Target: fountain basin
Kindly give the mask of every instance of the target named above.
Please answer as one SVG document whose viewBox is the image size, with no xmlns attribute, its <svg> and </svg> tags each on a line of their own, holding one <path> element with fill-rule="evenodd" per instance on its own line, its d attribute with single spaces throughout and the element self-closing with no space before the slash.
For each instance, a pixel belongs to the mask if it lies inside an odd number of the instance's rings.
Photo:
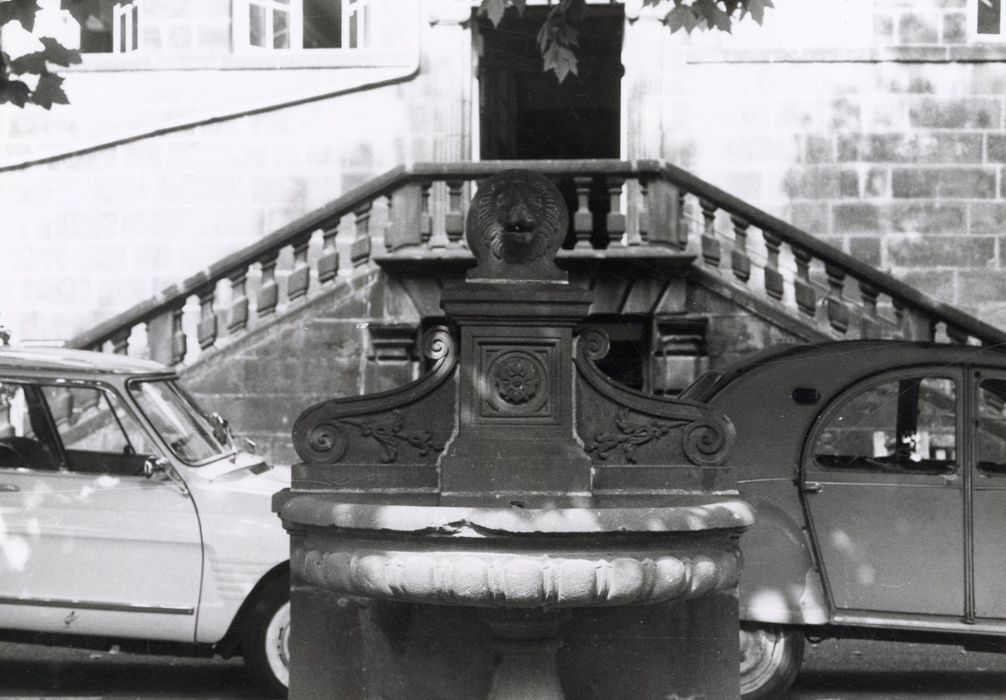
<svg viewBox="0 0 1006 700">
<path fill-rule="evenodd" d="M 668 507 L 610 508 L 479 508 L 335 503 L 321 497 L 299 495 L 290 497 L 279 509 L 281 517 L 301 531 L 291 561 L 292 570 L 306 581 L 335 593 L 413 603 L 509 608 L 562 608 L 652 604 L 690 598 L 736 586 L 741 560 L 735 537 L 753 521 L 751 507 L 737 499 L 723 499 L 703 504 Z"/>
</svg>

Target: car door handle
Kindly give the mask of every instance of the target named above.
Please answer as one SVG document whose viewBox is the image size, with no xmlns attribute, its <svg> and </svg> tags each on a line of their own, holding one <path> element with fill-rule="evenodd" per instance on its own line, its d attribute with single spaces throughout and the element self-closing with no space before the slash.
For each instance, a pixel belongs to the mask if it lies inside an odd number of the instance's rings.
<svg viewBox="0 0 1006 700">
<path fill-rule="evenodd" d="M 0 484 L 0 493 L 10 493 L 19 492 L 20 488 L 15 484 Z"/>
<path fill-rule="evenodd" d="M 821 483 L 817 482 L 804 482 L 802 489 L 804 493 L 813 494 L 818 494 L 823 491 L 823 487 Z"/>
</svg>

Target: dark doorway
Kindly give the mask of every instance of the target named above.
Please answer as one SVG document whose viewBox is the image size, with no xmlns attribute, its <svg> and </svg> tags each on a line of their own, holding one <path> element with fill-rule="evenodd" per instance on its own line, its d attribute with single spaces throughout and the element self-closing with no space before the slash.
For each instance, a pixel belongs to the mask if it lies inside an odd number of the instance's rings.
<svg viewBox="0 0 1006 700">
<path fill-rule="evenodd" d="M 560 85 L 553 72 L 544 73 L 535 35 L 548 11 L 545 7 L 527 8 L 522 18 L 510 9 L 496 29 L 482 17 L 479 22 L 483 50 L 479 66 L 481 159 L 535 159 L 618 158 L 620 154 L 620 83 L 623 71 L 620 61 L 624 13 L 621 6 L 588 8 L 581 27 L 577 55 L 579 64 L 578 75 L 569 74 Z"/>
</svg>

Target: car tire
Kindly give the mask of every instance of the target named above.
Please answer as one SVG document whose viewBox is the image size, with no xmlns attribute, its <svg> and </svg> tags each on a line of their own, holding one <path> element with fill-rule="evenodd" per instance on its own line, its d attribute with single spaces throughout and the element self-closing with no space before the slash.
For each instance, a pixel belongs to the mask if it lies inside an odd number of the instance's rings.
<svg viewBox="0 0 1006 700">
<path fill-rule="evenodd" d="M 740 695 L 743 700 L 769 700 L 780 697 L 792 683 L 798 672 L 804 655 L 804 638 L 801 631 L 771 626 L 743 625 L 740 629 Z"/>
<path fill-rule="evenodd" d="M 286 697 L 289 683 L 289 641 L 290 607 L 289 577 L 283 576 L 270 582 L 264 587 L 248 614 L 241 636 L 241 650 L 247 672 L 255 687 L 272 697 Z"/>
</svg>

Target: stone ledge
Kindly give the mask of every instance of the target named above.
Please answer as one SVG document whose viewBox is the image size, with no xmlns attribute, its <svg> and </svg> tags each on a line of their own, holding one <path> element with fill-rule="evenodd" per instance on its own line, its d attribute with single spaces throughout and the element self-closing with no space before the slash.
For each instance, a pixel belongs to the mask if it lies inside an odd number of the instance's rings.
<svg viewBox="0 0 1006 700">
<path fill-rule="evenodd" d="M 1006 59 L 1006 43 L 944 46 L 929 45 L 881 47 L 780 49 L 770 48 L 732 49 L 717 50 L 707 49 L 696 49 L 685 52 L 685 62 L 692 64 L 715 63 L 874 63 L 889 62 L 922 63 L 965 62 L 1000 62 Z"/>
<path fill-rule="evenodd" d="M 284 492 L 274 495 L 274 508 L 284 520 L 302 526 L 325 527 L 376 532 L 436 533 L 448 536 L 485 538 L 495 532 L 508 535 L 667 532 L 690 532 L 747 527 L 754 522 L 752 506 L 735 497 L 695 494 L 661 497 L 666 502 L 672 499 L 679 505 L 658 507 L 487 508 L 455 506 L 422 506 L 334 502 L 330 497 Z"/>
<path fill-rule="evenodd" d="M 595 273 L 614 271 L 623 273 L 642 265 L 651 275 L 654 270 L 670 273 L 682 272 L 690 267 L 696 256 L 671 247 L 652 244 L 633 246 L 614 244 L 605 249 L 585 249 L 559 250 L 555 261 L 559 268 L 568 271 L 586 270 Z M 374 262 L 387 272 L 397 274 L 427 275 L 436 274 L 461 274 L 476 265 L 475 257 L 468 248 L 459 246 L 435 249 L 424 246 L 409 246 L 390 253 L 376 253 L 371 256 Z"/>
</svg>

